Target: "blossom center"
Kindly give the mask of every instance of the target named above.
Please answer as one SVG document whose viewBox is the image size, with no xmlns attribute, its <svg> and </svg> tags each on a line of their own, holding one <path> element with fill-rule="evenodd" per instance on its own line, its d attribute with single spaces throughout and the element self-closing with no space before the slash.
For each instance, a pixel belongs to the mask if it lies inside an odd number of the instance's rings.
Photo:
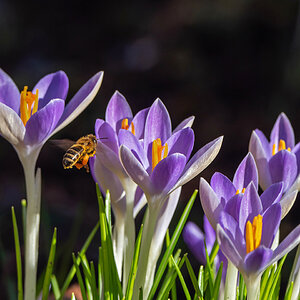
<svg viewBox="0 0 300 300">
<path fill-rule="evenodd" d="M 263 218 L 260 214 L 255 217 L 254 218 L 252 223 L 249 221 L 247 222 L 246 227 L 246 248 L 247 254 L 259 247 L 259 246 L 261 242 L 262 230 L 262 220 Z"/>
<path fill-rule="evenodd" d="M 238 189 L 237 188 L 236 195 L 242 193 L 244 194 L 245 192 L 245 188 L 244 187 L 240 193 L 240 190 Z"/>
<path fill-rule="evenodd" d="M 28 87 L 26 86 L 24 86 L 24 88 L 22 92 L 21 91 L 20 102 L 20 116 L 22 121 L 24 125 L 25 126 L 27 122 L 33 114 L 37 111 L 38 107 L 38 89 L 36 90 L 36 94 L 31 93 L 33 92 L 27 91 Z"/>
<path fill-rule="evenodd" d="M 130 126 L 129 126 L 128 122 L 128 118 L 124 118 L 126 119 L 123 119 L 121 125 L 121 129 L 123 129 L 128 130 Z M 135 128 L 133 122 L 131 122 L 131 131 L 134 136 L 135 134 Z"/>
<path fill-rule="evenodd" d="M 278 152 L 282 150 L 286 150 L 291 151 L 291 148 L 290 147 L 286 148 L 286 144 L 284 140 L 280 139 L 278 146 L 278 149 L 276 149 L 276 144 L 273 144 L 272 151 L 272 155 L 274 155 Z"/>
<path fill-rule="evenodd" d="M 168 153 L 168 147 L 167 143 L 163 146 L 162 146 L 160 138 L 157 139 L 152 142 L 152 172 L 155 167 L 162 159 L 167 157 Z M 163 153 L 163 158 L 162 155 L 162 151 Z"/>
</svg>

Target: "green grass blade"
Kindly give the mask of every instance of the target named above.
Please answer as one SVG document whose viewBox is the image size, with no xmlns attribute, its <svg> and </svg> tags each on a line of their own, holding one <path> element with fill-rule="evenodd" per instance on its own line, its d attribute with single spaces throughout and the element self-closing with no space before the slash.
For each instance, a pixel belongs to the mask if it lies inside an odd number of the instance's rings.
<svg viewBox="0 0 300 300">
<path fill-rule="evenodd" d="M 199 191 L 195 190 L 186 207 L 185 208 L 183 213 L 180 219 L 172 236 L 169 247 L 166 250 L 164 254 L 161 262 L 157 270 L 152 287 L 149 294 L 148 299 L 152 299 L 153 298 L 158 286 L 161 279 L 165 271 L 169 258 L 173 251 L 176 245 L 187 219 L 192 207 L 198 192 Z"/>
<path fill-rule="evenodd" d="M 89 235 L 79 253 L 81 255 L 85 254 L 87 250 L 97 231 L 99 227 L 99 222 L 98 222 L 93 229 Z M 76 272 L 75 266 L 73 265 L 70 270 L 65 280 L 61 290 L 61 297 L 64 295 L 72 280 Z M 77 261 L 78 264 L 80 262 L 80 258 L 78 256 Z"/>
<path fill-rule="evenodd" d="M 285 295 L 284 300 L 290 300 L 292 295 L 293 290 L 294 282 L 292 281 L 287 290 Z"/>
<path fill-rule="evenodd" d="M 244 299 L 245 283 L 243 278 L 241 274 L 240 273 L 239 279 L 238 294 L 239 295 L 238 300 L 244 300 Z"/>
<path fill-rule="evenodd" d="M 221 262 L 217 275 L 215 281 L 213 291 L 213 295 L 212 299 L 217 300 L 218 298 L 219 291 L 222 277 L 223 266 L 223 262 Z"/>
<path fill-rule="evenodd" d="M 136 241 L 134 251 L 133 259 L 131 268 L 130 272 L 127 286 L 125 299 L 127 300 L 131 300 L 133 295 L 134 282 L 135 282 L 136 275 L 138 263 L 139 255 L 140 251 L 140 247 L 143 229 L 143 224 L 142 224 L 139 231 Z"/>
<path fill-rule="evenodd" d="M 209 256 L 207 251 L 206 242 L 205 244 L 206 262 L 207 262 L 205 268 L 205 282 L 207 283 L 204 288 L 205 290 L 208 283 L 208 288 L 209 296 L 206 297 L 211 298 L 213 293 L 214 277 L 214 272 L 211 265 Z"/>
<path fill-rule="evenodd" d="M 75 268 L 76 274 L 81 291 L 82 296 L 83 300 L 87 300 L 86 291 L 82 277 L 79 267 L 79 263 L 78 265 L 77 260 L 74 253 L 72 253 L 73 263 Z"/>
<path fill-rule="evenodd" d="M 199 288 L 202 295 L 204 295 L 204 278 L 205 280 L 204 276 L 205 277 L 204 271 L 204 267 L 202 264 L 199 269 L 198 282 Z"/>
<path fill-rule="evenodd" d="M 101 299 L 103 287 L 103 274 L 102 270 L 103 270 L 102 260 L 101 247 L 99 247 L 98 264 L 98 291 L 99 299 Z"/>
<path fill-rule="evenodd" d="M 61 298 L 61 294 L 58 282 L 55 275 L 53 273 L 51 276 L 51 281 L 52 289 L 54 296 L 56 300 Z"/>
<path fill-rule="evenodd" d="M 23 292 L 22 273 L 22 267 L 21 254 L 19 236 L 17 222 L 14 210 L 14 207 L 11 207 L 12 215 L 13 230 L 14 234 L 15 250 L 16 256 L 17 276 L 18 296 L 18 300 L 22 300 L 23 298 Z"/>
<path fill-rule="evenodd" d="M 90 264 L 91 275 L 92 283 L 91 285 L 93 294 L 94 295 L 94 299 L 97 299 L 97 293 L 98 293 L 97 289 L 96 276 L 95 269 L 93 261 L 91 261 Z"/>
<path fill-rule="evenodd" d="M 105 212 L 108 224 L 108 227 L 110 231 L 110 234 L 112 234 L 112 230 L 110 229 L 112 229 L 111 214 L 111 207 L 110 194 L 109 190 L 107 190 L 105 200 Z"/>
<path fill-rule="evenodd" d="M 47 300 L 49 292 L 51 277 L 53 269 L 54 262 L 56 249 L 56 243 L 57 239 L 56 238 L 57 234 L 57 230 L 58 229 L 54 228 L 54 231 L 51 244 L 49 256 L 45 274 L 42 292 L 42 300 Z"/>
<path fill-rule="evenodd" d="M 143 300 L 143 290 L 141 287 L 139 290 L 139 300 Z"/>
<path fill-rule="evenodd" d="M 213 265 L 214 261 L 215 258 L 219 250 L 219 245 L 217 241 L 216 240 L 209 256 L 210 260 L 210 264 Z"/>
<path fill-rule="evenodd" d="M 188 257 L 186 257 L 185 261 L 189 275 L 190 275 L 190 278 L 194 287 L 196 294 L 197 297 L 203 297 L 203 295 L 200 290 L 198 282 L 195 274 L 189 260 L 188 261 Z"/>
<path fill-rule="evenodd" d="M 268 300 L 268 296 L 274 279 L 275 274 L 275 270 L 276 266 L 273 265 L 271 269 L 271 271 L 269 275 L 268 282 L 267 280 L 266 286 L 261 297 L 262 300 Z"/>
<path fill-rule="evenodd" d="M 271 273 L 273 265 L 272 267 L 272 265 L 268 267 L 265 271 L 262 276 L 260 290 L 261 297 L 259 298 L 262 298 L 262 296 L 265 290 L 269 277 Z"/>
<path fill-rule="evenodd" d="M 97 291 L 96 284 L 95 280 L 93 280 L 91 272 L 88 261 L 87 260 L 85 255 L 79 255 L 81 260 L 81 264 L 83 271 L 86 283 L 86 287 L 89 299 L 96 299 L 97 297 Z"/>
<path fill-rule="evenodd" d="M 171 255 L 172 262 L 174 265 L 175 269 L 177 273 L 183 289 L 187 300 L 191 300 L 191 297 L 186 284 L 183 277 L 182 273 L 181 273 L 180 269 L 175 261 Z M 186 256 L 186 254 L 183 258 L 184 261 Z"/>
</svg>

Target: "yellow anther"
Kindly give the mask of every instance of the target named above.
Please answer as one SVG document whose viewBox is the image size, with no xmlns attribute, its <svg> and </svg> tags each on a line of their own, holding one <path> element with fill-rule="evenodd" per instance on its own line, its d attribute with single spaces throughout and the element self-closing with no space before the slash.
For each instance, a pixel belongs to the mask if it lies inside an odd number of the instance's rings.
<svg viewBox="0 0 300 300">
<path fill-rule="evenodd" d="M 246 249 L 247 253 L 248 253 L 254 250 L 260 246 L 262 233 L 262 221 L 263 217 L 259 214 L 258 216 L 254 217 L 252 225 L 250 221 L 247 222 L 246 227 Z"/>
<path fill-rule="evenodd" d="M 285 150 L 286 149 L 286 145 L 284 140 L 280 139 L 278 149 L 278 151 Z"/>
<path fill-rule="evenodd" d="M 163 147 L 161 144 L 161 141 L 159 137 L 158 139 L 154 140 L 152 144 L 152 171 L 155 167 L 162 159 L 167 157 L 168 153 L 168 146 L 166 143 Z M 162 153 L 164 150 L 163 156 L 162 158 Z"/>
<path fill-rule="evenodd" d="M 276 144 L 273 144 L 272 151 L 272 155 L 275 155 L 276 153 Z"/>
<path fill-rule="evenodd" d="M 238 189 L 237 188 L 236 195 L 240 193 L 240 190 Z M 241 193 L 245 194 L 243 193 L 245 193 L 245 188 L 243 188 Z"/>
<path fill-rule="evenodd" d="M 126 117 L 124 120 L 123 118 L 121 125 L 121 129 L 123 129 L 128 130 L 129 128 L 128 120 Z M 135 128 L 133 123 L 131 123 L 131 131 L 135 136 Z"/>
<path fill-rule="evenodd" d="M 245 193 L 245 188 L 243 188 L 242 191 L 242 193 Z"/>
<path fill-rule="evenodd" d="M 33 92 L 27 91 L 28 87 L 26 85 L 21 93 L 20 100 L 20 116 L 22 121 L 24 125 L 25 126 L 30 117 L 38 110 L 38 90 L 36 90 L 36 94 L 31 93 Z"/>
</svg>

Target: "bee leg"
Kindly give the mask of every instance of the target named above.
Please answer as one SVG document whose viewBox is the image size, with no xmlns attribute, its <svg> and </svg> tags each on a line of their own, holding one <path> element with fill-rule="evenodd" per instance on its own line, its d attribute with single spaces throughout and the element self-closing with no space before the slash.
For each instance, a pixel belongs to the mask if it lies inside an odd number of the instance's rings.
<svg viewBox="0 0 300 300">
<path fill-rule="evenodd" d="M 76 163 L 75 166 L 77 169 L 81 169 L 84 165 L 81 163 Z"/>
<path fill-rule="evenodd" d="M 89 173 L 89 168 L 88 164 L 87 164 L 89 159 L 89 155 L 87 153 L 83 158 L 81 162 L 85 169 L 86 169 L 87 173 Z"/>
</svg>

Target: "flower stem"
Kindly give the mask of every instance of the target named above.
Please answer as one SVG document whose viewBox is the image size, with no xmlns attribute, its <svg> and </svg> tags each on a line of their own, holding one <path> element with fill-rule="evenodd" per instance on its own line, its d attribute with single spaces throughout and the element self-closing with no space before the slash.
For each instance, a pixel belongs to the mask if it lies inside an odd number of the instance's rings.
<svg viewBox="0 0 300 300">
<path fill-rule="evenodd" d="M 259 300 L 260 294 L 260 288 L 261 274 L 257 276 L 248 277 L 244 276 L 243 277 L 246 285 L 247 291 L 247 300 Z"/>
<path fill-rule="evenodd" d="M 300 245 L 299 245 L 295 256 L 293 266 L 291 271 L 289 280 L 288 284 L 288 288 L 290 286 L 291 282 L 294 282 L 293 290 L 291 298 L 291 300 L 299 299 L 298 298 L 300 287 L 300 271 L 299 267 L 300 251 Z"/>
<path fill-rule="evenodd" d="M 27 201 L 26 231 L 25 244 L 25 287 L 24 300 L 32 300 L 36 298 L 36 286 L 37 274 L 38 252 L 39 233 L 40 215 L 41 191 L 41 174 L 40 169 L 38 169 L 35 176 L 35 168 L 37 157 L 39 151 L 37 151 L 28 156 L 20 159 L 22 163 L 24 171 L 26 187 Z"/>
<path fill-rule="evenodd" d="M 228 260 L 228 263 L 227 272 L 225 285 L 224 300 L 235 300 L 236 298 L 237 279 L 238 271 L 236 267 L 234 266 L 230 260 Z"/>
</svg>

